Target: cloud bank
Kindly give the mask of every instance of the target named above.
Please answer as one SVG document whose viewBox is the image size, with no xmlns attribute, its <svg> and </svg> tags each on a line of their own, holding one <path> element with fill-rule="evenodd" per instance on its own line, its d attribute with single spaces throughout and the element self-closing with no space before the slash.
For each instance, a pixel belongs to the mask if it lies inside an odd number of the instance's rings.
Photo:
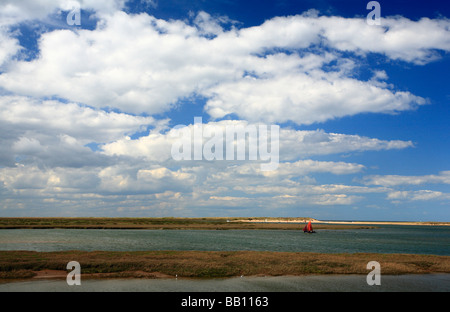
<svg viewBox="0 0 450 312">
<path fill-rule="evenodd" d="M 352 134 L 333 133 L 322 130 L 302 130 L 300 126 L 317 124 L 344 117 L 367 113 L 398 114 L 430 103 L 429 99 L 390 85 L 388 74 L 380 68 L 367 69 L 365 63 L 368 56 L 375 54 L 387 62 L 423 66 L 438 59 L 450 50 L 450 20 L 424 18 L 414 21 L 401 17 L 383 17 L 380 27 L 368 25 L 364 19 L 322 15 L 313 10 L 297 15 L 272 18 L 258 26 L 244 27 L 224 16 L 216 17 L 202 11 L 181 20 L 164 20 L 146 13 L 133 14 L 124 12 L 127 1 L 41 1 L 3 1 L 0 6 L 0 204 L 5 214 L 58 215 L 99 215 L 141 213 L 152 215 L 217 215 L 255 212 L 273 214 L 300 205 L 311 207 L 354 205 L 375 194 L 384 193 L 389 200 L 448 198 L 445 194 L 433 191 L 400 191 L 394 187 L 427 183 L 448 183 L 447 173 L 412 178 L 392 175 L 371 175 L 362 179 L 364 187 L 342 183 L 318 184 L 315 175 L 340 176 L 363 175 L 368 168 L 363 164 L 336 160 L 337 155 L 378 151 L 393 151 L 415 147 L 411 140 L 387 140 Z M 276 171 L 262 172 L 257 163 L 233 161 L 215 161 L 175 162 L 171 156 L 173 125 L 169 114 L 187 102 L 199 106 L 210 119 L 203 126 L 225 127 L 230 124 L 255 125 L 259 123 L 280 124 L 280 165 Z M 97 23 L 92 28 L 70 27 L 53 19 L 73 9 L 76 4 Z M 39 25 L 35 51 L 21 42 L 21 28 Z M 186 116 L 186 128 L 193 128 L 193 116 Z"/>
<path fill-rule="evenodd" d="M 256 27 L 225 30 L 217 20 L 202 12 L 192 21 L 169 21 L 158 19 L 145 13 L 134 15 L 115 10 L 101 19 L 94 30 L 80 29 L 59 29 L 42 34 L 39 40 L 39 57 L 30 61 L 10 61 L 7 71 L 0 76 L 0 86 L 16 94 L 39 97 L 56 96 L 98 108 L 111 107 L 125 112 L 154 114 L 169 111 L 179 100 L 195 96 L 207 97 L 205 109 L 214 119 L 234 114 L 246 120 L 282 123 L 290 120 L 298 124 L 309 124 L 365 112 L 394 112 L 412 109 L 417 105 L 427 104 L 427 100 L 406 91 L 394 90 L 378 78 L 364 81 L 355 76 L 358 58 L 370 53 L 380 53 L 393 60 L 424 64 L 439 56 L 438 51 L 450 51 L 450 43 L 447 20 L 422 19 L 416 22 L 403 18 L 383 18 L 383 27 L 374 27 L 367 24 L 364 19 L 318 16 L 311 13 L 287 17 L 276 17 Z M 4 43 L 8 46 L 4 59 L 18 49 L 11 38 Z M 345 52 L 352 52 L 350 56 L 343 56 Z"/>
</svg>

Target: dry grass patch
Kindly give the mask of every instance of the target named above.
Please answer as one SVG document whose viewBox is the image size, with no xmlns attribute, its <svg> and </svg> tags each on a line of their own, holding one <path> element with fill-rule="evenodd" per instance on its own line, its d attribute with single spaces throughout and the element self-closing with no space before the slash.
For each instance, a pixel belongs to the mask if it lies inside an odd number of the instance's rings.
<svg viewBox="0 0 450 312">
<path fill-rule="evenodd" d="M 334 254 L 240 251 L 227 252 L 203 251 L 161 251 L 117 252 L 102 251 L 86 252 L 80 251 L 58 252 L 5 251 L 0 251 L 0 279 L 33 277 L 35 272 L 46 270 L 66 270 L 67 263 L 74 260 L 80 262 L 82 274 L 93 275 L 100 277 L 137 276 L 143 277 L 166 276 L 173 276 L 196 278 L 212 278 L 221 277 L 263 275 L 269 276 L 290 275 L 321 274 L 366 274 L 370 271 L 365 267 L 369 261 L 379 261 L 382 274 L 450 273 L 450 256 L 395 254 Z"/>
</svg>

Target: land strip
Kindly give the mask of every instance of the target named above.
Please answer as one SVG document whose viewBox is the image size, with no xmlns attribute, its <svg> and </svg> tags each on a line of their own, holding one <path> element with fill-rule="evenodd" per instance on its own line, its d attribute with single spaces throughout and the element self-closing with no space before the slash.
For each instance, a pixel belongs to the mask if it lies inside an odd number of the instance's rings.
<svg viewBox="0 0 450 312">
<path fill-rule="evenodd" d="M 31 278 L 59 277 L 65 278 L 70 270 L 66 270 L 67 262 L 76 261 L 80 263 L 82 278 L 176 278 L 218 278 L 240 276 L 283 276 L 290 275 L 294 276 L 312 274 L 366 274 L 370 271 L 366 268 L 368 261 L 379 261 L 383 274 L 407 274 L 450 273 L 450 256 L 403 254 L 346 253 L 338 254 L 279 252 L 239 251 L 136 251 L 132 252 L 90 251 L 37 252 L 31 251 L 0 251 L 0 280 Z"/>
<path fill-rule="evenodd" d="M 0 229 L 47 229 L 56 228 L 79 229 L 170 229 L 177 230 L 182 229 L 205 230 L 257 229 L 284 230 L 301 230 L 304 223 L 310 220 L 315 223 L 319 221 L 309 218 L 176 218 L 166 217 L 164 218 L 0 218 Z M 374 226 L 366 225 L 313 223 L 315 229 L 361 229 L 374 228 Z"/>
<path fill-rule="evenodd" d="M 350 225 L 354 224 L 363 225 L 411 225 L 432 226 L 450 226 L 450 222 L 435 222 L 431 221 L 415 222 L 411 222 L 391 221 L 393 222 L 387 221 L 316 221 L 319 223 L 325 223 L 331 225 L 335 224 Z"/>
</svg>

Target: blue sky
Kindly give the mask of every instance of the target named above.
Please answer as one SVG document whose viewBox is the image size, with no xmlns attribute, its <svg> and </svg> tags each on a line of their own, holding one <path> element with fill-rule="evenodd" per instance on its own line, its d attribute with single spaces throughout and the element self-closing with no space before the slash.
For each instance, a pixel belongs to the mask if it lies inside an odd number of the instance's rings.
<svg viewBox="0 0 450 312">
<path fill-rule="evenodd" d="M 367 1 L 250 1 L 67 0 L 8 1 L 0 3 L 0 201 L 0 216 L 174 216 L 187 217 L 210 216 L 280 216 L 343 220 L 415 220 L 450 221 L 450 141 L 449 132 L 450 6 L 442 1 L 380 1 L 380 25 L 368 25 Z M 171 153 L 176 125 L 194 130 L 194 117 L 202 117 L 203 125 L 223 129 L 229 125 L 279 125 L 279 166 L 271 172 L 260 171 L 261 159 L 238 161 L 226 160 L 176 161 Z M 80 25 L 69 25 L 67 18 L 71 14 L 80 18 Z"/>
</svg>

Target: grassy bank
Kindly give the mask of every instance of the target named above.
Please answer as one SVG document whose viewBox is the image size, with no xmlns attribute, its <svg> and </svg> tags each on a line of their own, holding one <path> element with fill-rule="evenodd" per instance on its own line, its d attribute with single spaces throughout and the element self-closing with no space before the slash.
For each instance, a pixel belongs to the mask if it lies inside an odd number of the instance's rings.
<svg viewBox="0 0 450 312">
<path fill-rule="evenodd" d="M 311 218 L 223 218 L 173 218 L 168 217 L 164 218 L 0 218 L 0 229 L 13 229 L 26 228 L 35 229 L 58 228 L 85 229 L 193 229 L 216 230 L 239 229 L 265 229 L 288 230 L 300 230 L 303 226 L 299 223 L 308 221 Z M 346 229 L 373 228 L 373 226 L 361 225 L 333 224 L 328 224 L 318 223 L 313 225 L 315 229 Z"/>
<path fill-rule="evenodd" d="M 0 279 L 43 277 L 49 272 L 64 279 L 69 271 L 65 269 L 69 261 L 78 261 L 81 266 L 82 278 L 107 278 L 130 277 L 156 278 L 161 277 L 208 278 L 263 275 L 268 276 L 318 274 L 369 274 L 366 266 L 369 261 L 378 261 L 381 266 L 381 274 L 413 274 L 436 273 L 450 273 L 450 256 L 395 254 L 371 254 L 367 253 L 347 254 L 333 254 L 243 251 L 229 252 L 197 251 L 157 251 L 123 252 L 97 251 L 91 252 L 77 251 L 55 252 L 11 251 L 0 251 Z"/>
</svg>

